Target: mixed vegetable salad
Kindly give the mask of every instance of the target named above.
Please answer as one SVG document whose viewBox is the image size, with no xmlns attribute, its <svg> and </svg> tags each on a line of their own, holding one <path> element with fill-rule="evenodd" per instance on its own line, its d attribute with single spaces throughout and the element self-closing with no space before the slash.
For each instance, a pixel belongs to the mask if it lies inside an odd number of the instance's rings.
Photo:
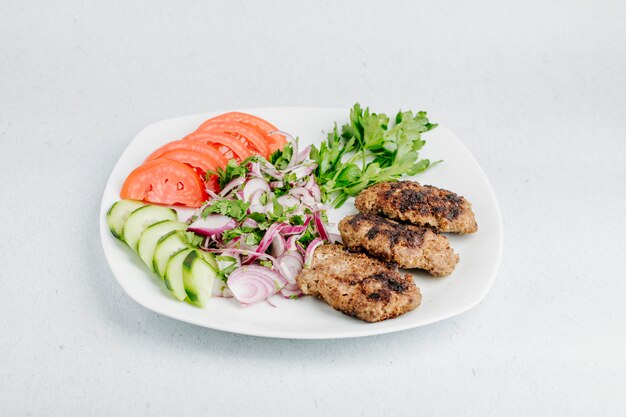
<svg viewBox="0 0 626 417">
<path fill-rule="evenodd" d="M 425 112 L 399 112 L 392 124 L 386 115 L 373 113 L 356 104 L 350 112 L 350 123 L 332 130 L 320 145 L 300 149 L 299 141 L 263 119 L 243 113 L 231 112 L 207 120 L 194 133 L 160 147 L 126 178 L 120 193 L 122 200 L 114 204 L 108 212 L 107 219 L 112 234 L 124 242 L 161 278 L 175 298 L 202 307 L 212 296 L 233 297 L 244 306 L 279 295 L 286 298 L 298 298 L 301 294 L 295 279 L 304 266 L 311 264 L 314 249 L 325 242 L 340 242 L 340 236 L 328 232 L 326 209 L 340 207 L 346 200 L 372 184 L 422 172 L 432 165 L 429 160 L 419 158 L 418 151 L 425 145 L 420 134 L 437 126 L 429 122 Z M 172 205 L 196 207 L 195 213 L 185 221 L 180 221 Z"/>
</svg>

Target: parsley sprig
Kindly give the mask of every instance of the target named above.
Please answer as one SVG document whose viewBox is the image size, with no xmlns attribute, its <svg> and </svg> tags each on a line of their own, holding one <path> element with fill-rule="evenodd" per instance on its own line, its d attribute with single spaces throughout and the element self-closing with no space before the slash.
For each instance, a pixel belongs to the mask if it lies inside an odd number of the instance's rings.
<svg viewBox="0 0 626 417">
<path fill-rule="evenodd" d="M 419 159 L 419 151 L 425 144 L 420 135 L 438 126 L 429 122 L 426 112 L 420 111 L 414 115 L 412 111 L 398 112 L 392 125 L 387 115 L 372 113 L 369 108 L 363 109 L 357 102 L 350 112 L 350 122 L 342 127 L 340 133 L 336 125 L 319 147 L 313 146 L 309 156 L 318 164 L 314 175 L 321 189 L 324 202 L 330 202 L 333 207 L 338 208 L 351 196 L 355 196 L 365 188 L 377 183 L 397 179 L 403 175 L 415 175 L 424 171 L 433 164 L 427 159 Z"/>
</svg>

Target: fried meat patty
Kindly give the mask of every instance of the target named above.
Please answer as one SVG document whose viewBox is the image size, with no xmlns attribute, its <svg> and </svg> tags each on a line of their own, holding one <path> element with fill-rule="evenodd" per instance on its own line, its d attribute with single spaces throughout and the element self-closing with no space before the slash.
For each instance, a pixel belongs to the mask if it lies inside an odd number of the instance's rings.
<svg viewBox="0 0 626 417">
<path fill-rule="evenodd" d="M 431 226 L 441 232 L 447 232 L 467 234 L 477 232 L 477 224 L 470 203 L 464 198 L 450 191 L 412 181 L 401 181 L 397 182 L 385 182 L 374 185 L 362 191 L 357 197 L 355 203 L 357 209 L 363 213 L 379 214 L 392 219 L 399 220 L 422 226 Z"/>
<path fill-rule="evenodd" d="M 416 308 L 421 303 L 421 294 L 410 274 L 401 275 L 394 264 L 383 262 L 361 253 L 350 253 L 341 244 L 320 245 L 315 251 L 311 267 L 305 268 L 295 278 L 303 293 L 315 296 L 323 300 L 336 310 L 368 322 L 376 322 L 396 317 Z"/>
<path fill-rule="evenodd" d="M 450 246 L 447 238 L 435 232 L 430 228 L 399 223 L 373 214 L 357 214 L 343 219 L 339 224 L 339 229 L 344 244 L 348 249 L 358 251 L 363 249 L 370 254 L 385 261 L 397 263 L 400 267 L 424 269 L 433 276 L 440 277 L 451 274 L 459 260 L 459 257 Z"/>
</svg>

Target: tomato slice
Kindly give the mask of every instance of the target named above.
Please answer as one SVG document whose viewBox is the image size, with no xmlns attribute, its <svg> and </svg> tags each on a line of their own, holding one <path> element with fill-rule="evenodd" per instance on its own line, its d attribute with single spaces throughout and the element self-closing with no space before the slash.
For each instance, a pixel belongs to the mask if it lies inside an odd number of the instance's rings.
<svg viewBox="0 0 626 417">
<path fill-rule="evenodd" d="M 269 158 L 268 149 L 265 137 L 257 130 L 252 127 L 242 123 L 234 121 L 218 121 L 199 131 L 218 131 L 230 134 L 240 140 L 249 149 L 254 153 Z"/>
<path fill-rule="evenodd" d="M 239 122 L 255 128 L 265 137 L 269 154 L 273 153 L 275 150 L 280 149 L 287 143 L 285 136 L 280 134 L 276 134 L 270 135 L 270 133 L 278 130 L 273 124 L 263 119 L 253 115 L 241 112 L 228 112 L 210 119 L 203 123 L 198 130 L 202 130 L 214 124 L 222 122 Z"/>
<path fill-rule="evenodd" d="M 152 153 L 146 160 L 146 162 L 161 157 L 164 153 L 176 150 L 185 150 L 197 152 L 207 156 L 213 161 L 216 166 L 223 168 L 227 165 L 227 160 L 222 153 L 215 149 L 214 147 L 198 141 L 193 141 L 177 140 L 162 146 Z"/>
<path fill-rule="evenodd" d="M 120 197 L 124 199 L 142 200 L 147 202 L 168 205 L 180 204 L 191 207 L 200 207 L 207 199 L 207 194 L 204 187 L 204 183 L 194 169 L 183 163 L 166 159 L 156 159 L 145 163 L 131 172 L 123 184 Z"/>
<path fill-rule="evenodd" d="M 172 150 L 164 153 L 157 159 L 169 159 L 187 164 L 204 172 L 217 170 L 215 162 L 206 155 L 193 151 L 182 149 L 177 150 Z"/>
<path fill-rule="evenodd" d="M 208 177 L 205 182 L 205 185 L 207 189 L 212 191 L 216 193 L 220 193 L 219 177 L 214 174 L 209 176 Z"/>
<path fill-rule="evenodd" d="M 233 136 L 223 132 L 209 130 L 209 131 L 194 132 L 185 137 L 183 140 L 196 141 L 214 146 L 227 159 L 231 159 L 233 158 L 239 162 L 252 155 L 249 149 L 241 142 Z"/>
</svg>

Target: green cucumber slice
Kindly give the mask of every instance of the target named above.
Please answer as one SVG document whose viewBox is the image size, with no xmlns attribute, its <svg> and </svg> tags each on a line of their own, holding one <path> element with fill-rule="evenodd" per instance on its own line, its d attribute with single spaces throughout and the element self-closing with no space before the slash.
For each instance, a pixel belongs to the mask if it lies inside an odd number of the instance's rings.
<svg viewBox="0 0 626 417">
<path fill-rule="evenodd" d="M 218 264 L 215 255 L 212 253 L 204 251 L 200 249 L 198 251 L 201 256 L 211 267 L 216 273 L 219 272 Z"/>
<path fill-rule="evenodd" d="M 166 286 L 170 291 L 178 300 L 183 301 L 187 296 L 184 286 L 183 277 L 183 262 L 190 252 L 196 250 L 192 248 L 185 248 L 173 254 L 168 261 L 165 271 L 164 278 Z"/>
<path fill-rule="evenodd" d="M 127 244 L 137 253 L 137 245 L 142 234 L 148 226 L 163 220 L 178 220 L 178 215 L 176 211 L 170 208 L 150 205 L 146 205 L 137 209 L 130 214 L 123 228 L 123 237 Z"/>
<path fill-rule="evenodd" d="M 164 278 L 166 266 L 171 256 L 182 249 L 189 248 L 189 246 L 182 237 L 182 233 L 178 231 L 172 231 L 159 239 L 153 257 L 153 269 L 160 277 Z"/>
<path fill-rule="evenodd" d="M 187 226 L 186 223 L 170 220 L 163 220 L 151 225 L 143 232 L 139 240 L 137 248 L 137 253 L 147 266 L 153 269 L 153 259 L 157 244 L 160 238 L 173 231 L 182 230 L 186 230 Z"/>
<path fill-rule="evenodd" d="M 204 259 L 202 255 L 198 253 L 200 251 L 194 250 L 187 255 L 183 262 L 183 279 L 184 287 L 189 303 L 201 307 L 205 306 L 207 301 L 211 298 L 212 294 L 213 283 L 216 278 L 216 273 L 213 269 Z"/>
<path fill-rule="evenodd" d="M 130 214 L 137 209 L 146 205 L 140 201 L 132 200 L 120 200 L 112 205 L 107 214 L 107 223 L 113 236 L 123 241 L 123 228 Z"/>
</svg>

